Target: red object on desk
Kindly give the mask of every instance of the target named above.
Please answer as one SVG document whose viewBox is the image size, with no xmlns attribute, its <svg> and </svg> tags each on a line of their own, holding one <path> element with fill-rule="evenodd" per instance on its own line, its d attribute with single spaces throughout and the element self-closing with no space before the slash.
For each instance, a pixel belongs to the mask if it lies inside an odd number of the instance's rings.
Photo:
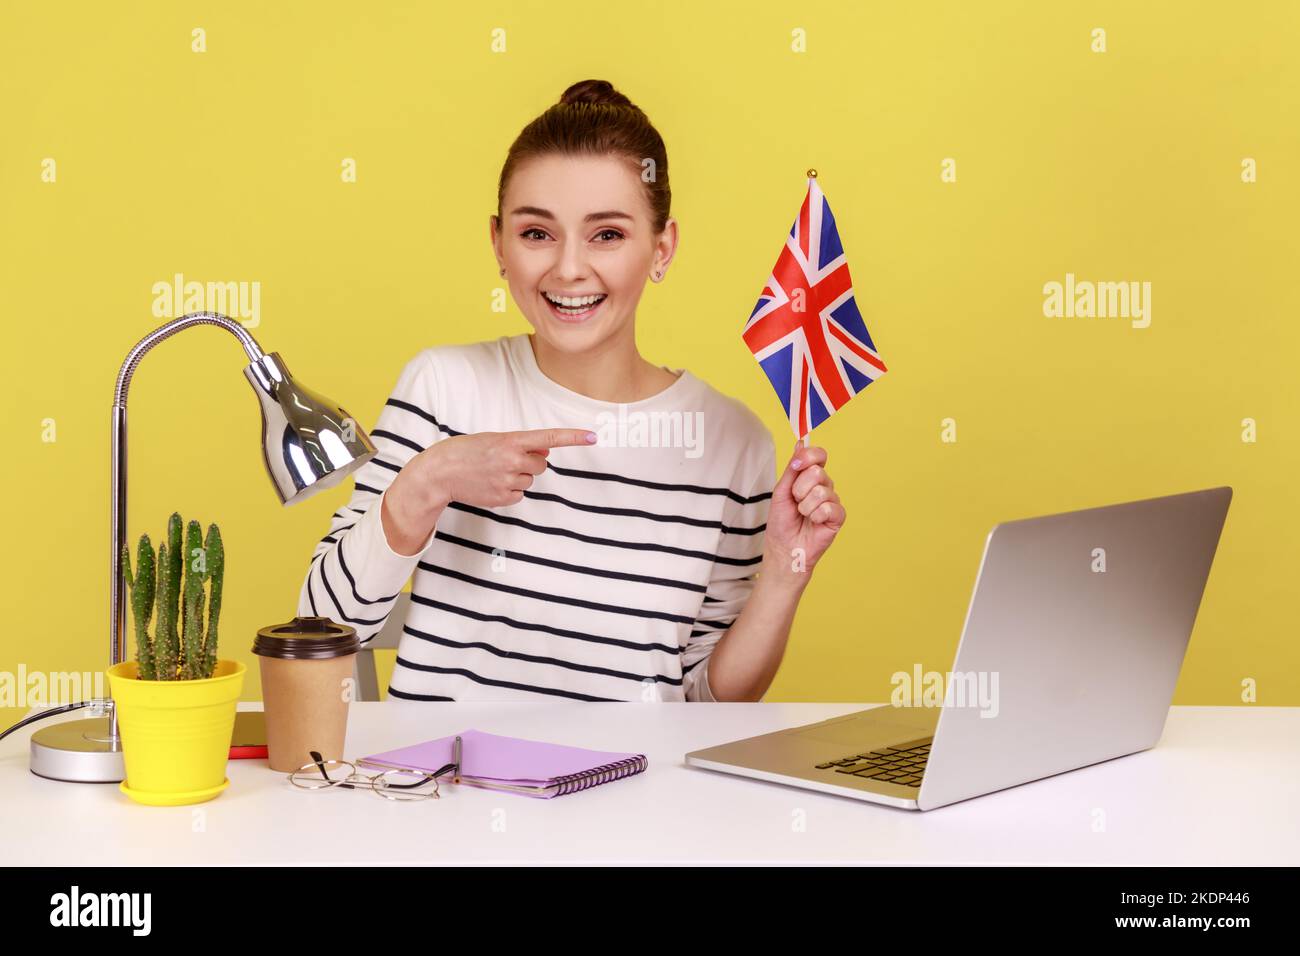
<svg viewBox="0 0 1300 956">
<path fill-rule="evenodd" d="M 228 759 L 268 759 L 264 713 L 258 711 L 239 711 L 236 716 Z"/>
</svg>

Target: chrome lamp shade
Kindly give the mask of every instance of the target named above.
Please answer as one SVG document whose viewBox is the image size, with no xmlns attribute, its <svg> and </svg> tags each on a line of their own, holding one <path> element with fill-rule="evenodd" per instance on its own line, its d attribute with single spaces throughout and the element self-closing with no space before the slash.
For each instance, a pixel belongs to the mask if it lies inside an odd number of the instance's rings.
<svg viewBox="0 0 1300 956">
<path fill-rule="evenodd" d="M 282 504 L 294 504 L 337 484 L 375 456 L 377 450 L 364 430 L 338 405 L 294 380 L 278 353 L 265 353 L 245 328 L 227 316 L 200 311 L 171 320 L 144 337 L 130 350 L 118 374 L 112 411 L 110 568 L 111 602 L 109 667 L 126 659 L 126 584 L 120 558 L 127 536 L 127 395 L 134 371 L 144 355 L 158 343 L 184 329 L 198 325 L 215 325 L 238 338 L 250 362 L 243 372 L 259 398 L 262 421 L 262 448 L 265 466 Z M 52 779 L 80 782 L 121 782 L 125 775 L 117 717 L 111 699 L 94 702 L 107 716 L 65 721 L 38 730 L 31 738 L 31 771 Z"/>
<path fill-rule="evenodd" d="M 244 373 L 257 394 L 261 406 L 263 455 L 267 470 L 282 504 L 292 504 L 339 483 L 373 457 L 377 451 L 368 436 L 342 408 L 293 379 L 278 353 L 270 353 L 246 367 Z"/>
</svg>

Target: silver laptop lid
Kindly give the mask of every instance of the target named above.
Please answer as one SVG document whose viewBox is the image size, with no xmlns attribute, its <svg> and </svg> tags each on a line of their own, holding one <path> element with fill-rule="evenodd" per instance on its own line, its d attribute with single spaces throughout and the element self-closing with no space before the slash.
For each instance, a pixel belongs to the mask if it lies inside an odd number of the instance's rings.
<svg viewBox="0 0 1300 956">
<path fill-rule="evenodd" d="M 928 809 L 1152 747 L 1160 737 L 1232 494 L 1231 487 L 1218 488 L 999 524 L 988 537 L 919 796 L 919 806 Z"/>
</svg>

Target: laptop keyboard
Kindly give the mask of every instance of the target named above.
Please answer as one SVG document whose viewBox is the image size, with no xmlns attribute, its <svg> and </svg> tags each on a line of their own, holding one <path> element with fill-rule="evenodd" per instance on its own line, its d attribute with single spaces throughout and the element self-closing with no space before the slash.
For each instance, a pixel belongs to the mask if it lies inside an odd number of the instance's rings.
<svg viewBox="0 0 1300 956">
<path fill-rule="evenodd" d="M 820 770 L 832 770 L 839 773 L 912 787 L 919 787 L 928 757 L 933 736 L 875 750 L 852 755 L 815 766 Z"/>
</svg>

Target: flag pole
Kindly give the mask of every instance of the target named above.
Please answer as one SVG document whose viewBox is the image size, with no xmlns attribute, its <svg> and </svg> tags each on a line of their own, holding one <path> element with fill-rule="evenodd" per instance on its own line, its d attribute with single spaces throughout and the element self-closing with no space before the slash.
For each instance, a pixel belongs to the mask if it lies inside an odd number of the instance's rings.
<svg viewBox="0 0 1300 956">
<path fill-rule="evenodd" d="M 805 433 L 800 440 L 801 446 L 805 448 L 809 447 L 810 443 L 809 437 L 809 433 Z M 807 178 L 815 180 L 817 177 L 817 171 L 814 167 L 807 170 Z"/>
</svg>

